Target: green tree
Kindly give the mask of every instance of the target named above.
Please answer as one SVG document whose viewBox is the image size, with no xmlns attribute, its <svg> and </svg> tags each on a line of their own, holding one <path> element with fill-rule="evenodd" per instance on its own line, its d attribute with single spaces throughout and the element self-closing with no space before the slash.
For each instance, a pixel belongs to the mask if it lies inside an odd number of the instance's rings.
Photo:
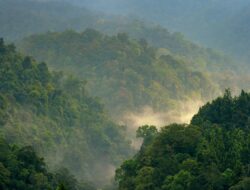
<svg viewBox="0 0 250 190">
<path fill-rule="evenodd" d="M 144 167 L 140 169 L 135 179 L 136 186 L 135 190 L 154 190 L 155 185 L 154 184 L 154 168 L 150 167 Z"/>
<path fill-rule="evenodd" d="M 188 171 L 182 170 L 180 172 L 173 176 L 168 176 L 165 181 L 163 186 L 162 187 L 163 190 L 190 190 L 192 189 L 192 185 L 194 178 Z"/>
<path fill-rule="evenodd" d="M 250 179 L 249 178 L 245 178 L 243 179 L 237 184 L 231 187 L 230 190 L 246 190 L 250 189 Z"/>
</svg>

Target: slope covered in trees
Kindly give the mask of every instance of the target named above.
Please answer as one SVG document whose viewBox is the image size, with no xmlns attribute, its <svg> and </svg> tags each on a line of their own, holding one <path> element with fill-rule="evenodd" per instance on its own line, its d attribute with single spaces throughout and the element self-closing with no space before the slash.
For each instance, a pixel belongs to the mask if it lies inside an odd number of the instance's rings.
<svg viewBox="0 0 250 190">
<path fill-rule="evenodd" d="M 25 57 L 16 52 L 14 45 L 5 45 L 1 38 L 0 43 L 0 133 L 7 142 L 22 145 L 32 145 L 37 152 L 45 158 L 51 168 L 64 167 L 68 168 L 71 172 L 81 179 L 90 180 L 94 180 L 95 184 L 105 183 L 112 174 L 103 176 L 103 171 L 112 173 L 112 168 L 119 163 L 126 157 L 132 153 L 129 142 L 125 138 L 125 128 L 117 125 L 110 120 L 103 107 L 96 98 L 90 97 L 87 93 L 84 86 L 85 82 L 72 77 L 67 77 L 59 73 L 50 73 L 45 63 L 38 63 L 30 57 Z"/>
<path fill-rule="evenodd" d="M 249 43 L 247 34 L 249 33 L 249 26 L 248 22 L 249 18 L 249 8 L 250 4 L 248 0 L 223 0 L 219 1 L 209 0 L 203 1 L 191 0 L 187 1 L 181 0 L 160 0 L 156 1 L 146 0 L 143 1 L 139 0 L 108 0 L 104 2 L 100 0 L 75 0 L 74 2 L 95 10 L 111 13 L 127 15 L 135 15 L 143 19 L 146 19 L 162 25 L 173 31 L 180 31 L 193 40 L 201 42 L 204 45 L 214 48 L 218 48 L 232 54 L 240 56 L 248 54 L 248 51 L 244 51 L 245 47 L 249 50 Z"/>
<path fill-rule="evenodd" d="M 162 48 L 162 50 L 168 51 L 191 62 L 190 66 L 194 64 L 196 65 L 192 68 L 201 69 L 206 69 L 211 70 L 214 72 L 218 70 L 227 69 L 231 69 L 236 62 L 230 57 L 218 51 L 216 51 L 210 48 L 206 48 L 191 41 L 186 38 L 182 33 L 178 32 L 171 32 L 167 29 L 159 25 L 141 20 L 136 19 L 132 19 L 128 17 L 107 17 L 103 17 L 101 24 L 97 23 L 93 28 L 97 29 L 109 35 L 112 34 L 114 35 L 118 33 L 127 33 L 132 38 L 139 40 L 144 39 L 151 45 L 158 48 Z"/>
<path fill-rule="evenodd" d="M 250 137 L 249 133 L 250 103 L 250 94 L 243 91 L 239 97 L 232 97 L 228 90 L 223 97 L 218 98 L 212 102 L 202 107 L 198 113 L 193 119 L 190 125 L 173 124 L 165 127 L 158 131 L 154 126 L 142 126 L 137 133 L 137 137 L 144 137 L 144 142 L 139 152 L 134 158 L 124 162 L 122 166 L 116 171 L 116 178 L 119 184 L 119 189 L 124 190 L 143 190 L 147 189 L 154 190 L 175 190 L 224 189 L 237 190 L 241 189 L 246 190 L 250 188 L 249 184 L 250 176 L 249 169 Z"/>
<path fill-rule="evenodd" d="M 45 1 L 23 0 L 8 0 L 10 1 L 0 0 L 0 26 L 1 24 L 0 32 L 0 36 L 11 41 L 19 39 L 33 34 L 46 32 L 49 31 L 63 31 L 67 29 L 73 29 L 79 31 L 81 31 L 87 28 L 92 28 L 97 29 L 107 34 L 115 34 L 123 32 L 127 33 L 132 37 L 138 39 L 144 38 L 151 44 L 157 47 L 166 48 L 177 54 L 191 58 L 196 61 L 207 62 L 204 58 L 208 58 L 211 66 L 212 60 L 214 67 L 218 61 L 221 65 L 222 60 L 226 58 L 217 52 L 202 48 L 193 43 L 184 39 L 182 35 L 178 33 L 171 33 L 163 27 L 139 19 L 135 17 L 117 16 L 106 14 L 91 10 L 88 10 L 83 7 L 74 6 L 71 1 L 67 3 L 63 1 Z M 228 65 L 230 61 L 229 59 L 222 61 Z M 82 4 L 88 6 L 87 1 Z M 117 3 L 122 4 L 122 1 Z M 111 2 L 115 4 L 118 2 Z M 167 5 L 164 4 L 163 7 Z"/>
<path fill-rule="evenodd" d="M 242 91 L 240 96 L 238 97 L 233 98 L 229 90 L 226 90 L 226 91 L 223 97 L 218 98 L 211 103 L 209 103 L 203 106 L 199 111 L 193 118 L 191 122 L 192 124 L 205 127 L 213 124 L 219 125 L 225 128 L 240 128 L 246 130 L 248 130 L 249 126 L 250 104 L 250 96 L 247 92 Z"/>
<path fill-rule="evenodd" d="M 125 111 L 137 110 L 144 106 L 149 106 L 157 110 L 167 110 L 172 107 L 179 100 L 184 100 L 192 97 L 201 98 L 211 98 L 216 92 L 216 86 L 212 84 L 208 76 L 204 73 L 191 69 L 191 63 L 181 58 L 176 56 L 170 52 L 155 48 L 151 46 L 144 40 L 131 40 L 126 33 L 122 33 L 112 36 L 108 36 L 89 28 L 86 32 L 79 33 L 72 31 L 66 31 L 62 33 L 48 33 L 41 35 L 34 35 L 24 40 L 19 47 L 26 53 L 33 56 L 39 60 L 47 62 L 53 69 L 58 70 L 63 69 L 65 72 L 74 73 L 88 81 L 87 86 L 91 94 L 102 98 L 112 114 L 120 114 Z"/>
<path fill-rule="evenodd" d="M 235 2 L 234 0 L 226 1 L 186 1 L 178 0 L 141 1 L 106 1 L 92 0 L 78 1 L 82 6 L 78 7 L 71 1 L 65 1 L 55 0 L 47 1 L 25 0 L 0 0 L 0 36 L 11 41 L 19 39 L 33 34 L 51 31 L 63 31 L 67 29 L 73 29 L 79 31 L 89 28 L 94 28 L 109 34 L 115 34 L 118 32 L 127 32 L 131 36 L 137 38 L 144 38 L 157 47 L 175 48 L 175 50 L 190 56 L 195 52 L 197 57 L 210 56 L 217 58 L 221 58 L 215 51 L 206 51 L 192 43 L 180 40 L 181 36 L 179 33 L 170 34 L 164 27 L 172 31 L 179 31 L 195 41 L 200 41 L 204 45 L 213 48 L 219 49 L 231 55 L 237 56 L 237 65 L 241 61 L 249 60 L 248 23 L 249 2 L 246 0 L 242 0 Z M 184 52 L 183 47 L 189 48 Z M 116 15 L 109 15 L 115 11 Z M 179 43 L 176 47 L 176 39 Z M 153 21 L 154 25 L 149 21 Z M 226 62 L 231 62 L 227 59 Z M 122 14 L 124 16 L 117 16 Z"/>
<path fill-rule="evenodd" d="M 220 82 L 222 89 L 226 88 L 235 81 L 238 80 L 236 75 L 240 75 L 236 71 L 240 70 L 239 61 L 223 55 L 219 52 L 209 49 L 204 48 L 193 43 L 186 39 L 182 34 L 169 32 L 168 30 L 161 26 L 141 20 L 135 17 L 116 16 L 88 10 L 83 7 L 79 7 L 60 1 L 52 1 L 14 0 L 7 1 L 3 0 L 0 3 L 0 26 L 0 36 L 12 41 L 17 40 L 30 35 L 50 31 L 64 31 L 67 29 L 72 29 L 78 31 L 82 31 L 87 28 L 93 28 L 103 32 L 109 35 L 114 35 L 125 32 L 129 34 L 129 36 L 138 40 L 145 39 L 152 45 L 158 48 L 163 48 L 162 52 L 166 52 L 170 51 L 179 57 L 191 63 L 192 68 L 198 70 L 212 70 L 214 74 L 213 78 L 221 78 L 226 81 L 231 81 L 226 84 Z M 247 88 L 240 82 L 238 82 L 239 88 Z M 226 45 L 227 47 L 231 47 L 231 45 Z M 220 41 L 216 38 L 216 42 Z M 232 84 L 229 88 L 233 88 Z M 241 77 L 244 74 L 240 73 Z M 223 37 L 228 35 L 222 35 Z"/>
<path fill-rule="evenodd" d="M 138 39 L 144 38 L 151 44 L 157 47 L 166 48 L 179 55 L 183 55 L 191 57 L 212 57 L 215 59 L 223 59 L 216 52 L 208 51 L 187 40 L 184 40 L 182 35 L 178 33 L 171 33 L 166 29 L 158 25 L 147 22 L 144 22 L 133 17 L 132 18 L 123 16 L 111 16 L 107 14 L 97 12 L 88 10 L 82 7 L 78 7 L 61 1 L 52 1 L 14 0 L 4 1 L 6 0 L 0 0 L 0 26 L 1 24 L 0 32 L 0 36 L 12 41 L 18 39 L 34 34 L 50 31 L 63 31 L 67 29 L 73 29 L 79 31 L 81 31 L 87 28 L 94 28 L 108 34 L 115 34 L 124 32 L 128 33 L 131 37 Z"/>
</svg>

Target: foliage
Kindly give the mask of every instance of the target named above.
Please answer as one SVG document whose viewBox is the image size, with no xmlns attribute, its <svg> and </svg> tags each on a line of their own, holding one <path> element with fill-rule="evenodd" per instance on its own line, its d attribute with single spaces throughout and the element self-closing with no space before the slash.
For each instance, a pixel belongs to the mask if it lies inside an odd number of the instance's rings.
<svg viewBox="0 0 250 190">
<path fill-rule="evenodd" d="M 239 58 L 233 61 L 232 57 L 226 56 L 219 52 L 215 51 L 210 48 L 204 48 L 186 39 L 182 34 L 170 32 L 164 27 L 131 17 L 106 15 L 98 12 L 90 11 L 84 8 L 72 5 L 72 0 L 67 3 L 59 1 L 8 0 L 0 0 L 0 26 L 1 24 L 0 32 L 1 36 L 11 41 L 18 40 L 33 34 L 42 33 L 49 31 L 63 31 L 70 29 L 78 31 L 82 31 L 88 28 L 93 28 L 101 31 L 109 35 L 115 35 L 118 33 L 128 33 L 131 37 L 141 41 L 146 46 L 145 39 L 150 44 L 160 49 L 158 54 L 169 54 L 169 52 L 180 58 L 185 60 L 187 66 L 204 73 L 212 71 L 210 79 L 220 86 L 222 90 L 229 87 L 232 88 L 237 86 L 241 89 L 249 88 L 246 81 L 250 80 L 249 76 L 245 73 L 241 72 L 241 68 Z M 187 31 L 187 27 L 193 37 L 199 36 L 199 40 L 205 40 L 212 48 L 214 44 L 219 45 L 219 41 L 230 42 L 223 46 L 222 50 L 234 47 L 233 53 L 236 52 L 242 53 L 247 51 L 247 38 L 238 36 L 231 39 L 232 35 L 236 34 L 240 26 L 231 26 L 231 21 L 236 18 L 229 18 L 230 26 L 224 28 L 233 28 L 233 30 L 225 30 L 223 27 L 228 24 L 222 24 L 218 26 L 219 20 L 224 20 L 228 18 L 228 15 L 220 16 L 216 14 L 210 14 L 210 11 L 221 12 L 215 5 L 223 6 L 223 11 L 231 14 L 231 8 L 232 2 L 221 3 L 201 2 L 194 1 L 190 2 L 171 1 L 171 6 L 167 5 L 170 1 L 162 1 L 152 6 L 150 1 L 145 2 L 142 6 L 147 6 L 151 8 L 160 6 L 172 10 L 156 11 L 154 15 L 163 14 L 167 14 L 163 22 L 170 22 L 166 26 L 171 29 L 173 23 L 180 26 L 171 31 L 182 31 L 185 35 Z M 209 29 L 214 30 L 221 34 L 216 38 L 212 36 L 208 37 L 209 34 L 215 34 L 208 29 L 209 24 Z M 246 27 L 247 19 L 239 22 Z M 180 17 L 180 22 L 176 22 L 176 17 Z M 72 61 L 71 57 L 67 56 L 68 62 Z M 150 16 L 149 11 L 147 11 L 145 16 Z M 25 54 L 30 53 L 30 49 L 27 49 Z M 132 4 L 138 6 L 139 1 Z M 157 21 L 161 20 L 164 17 L 160 16 Z M 191 23 L 187 24 L 187 17 Z M 234 39 L 241 38 L 240 42 Z M 223 32 L 219 31 L 221 26 Z M 171 9 L 177 9 L 175 12 Z M 205 7 L 208 6 L 208 11 Z M 137 10 L 141 13 L 143 11 Z M 192 14 L 188 13 L 190 10 Z M 175 14 L 179 12 L 178 16 Z"/>
<path fill-rule="evenodd" d="M 95 184 L 107 182 L 101 177 L 101 173 L 105 169 L 105 165 L 117 165 L 125 158 L 132 153 L 129 142 L 125 137 L 125 128 L 117 125 L 113 123 L 105 112 L 103 105 L 95 98 L 89 96 L 85 89 L 85 82 L 77 79 L 71 76 L 67 77 L 61 73 L 51 73 L 48 69 L 46 63 L 37 63 L 32 57 L 25 57 L 16 52 L 13 45 L 5 45 L 1 38 L 0 46 L 0 132 L 9 143 L 14 143 L 20 145 L 32 145 L 38 153 L 44 157 L 51 168 L 66 167 L 78 177 L 85 180 L 95 179 Z M 4 171 L 3 176 L 9 173 Z M 100 176 L 95 175 L 100 172 Z M 102 160 L 98 159 L 102 156 Z"/>
<path fill-rule="evenodd" d="M 217 189 L 228 189 L 232 190 L 237 189 L 249 189 L 249 164 L 250 140 L 249 127 L 250 109 L 249 105 L 250 101 L 250 94 L 243 91 L 238 97 L 232 97 L 230 91 L 226 90 L 224 96 L 218 98 L 211 103 L 209 103 L 202 107 L 198 113 L 193 119 L 190 125 L 184 125 L 172 124 L 161 129 L 150 141 L 144 141 L 142 148 L 134 158 L 126 161 L 116 170 L 116 179 L 119 184 L 119 189 L 124 190 L 132 189 L 169 190 L 197 190 L 202 189 L 206 190 Z"/>
<path fill-rule="evenodd" d="M 31 147 L 26 147 L 20 148 L 16 146 L 12 146 L 7 143 L 2 139 L 0 141 L 0 150 L 1 154 L 0 159 L 0 188 L 4 190 L 15 189 L 39 190 L 47 189 L 50 190 L 54 189 L 53 176 L 52 174 L 48 172 L 45 166 L 43 159 L 39 158 Z"/>
<path fill-rule="evenodd" d="M 61 169 L 56 172 L 49 172 L 43 158 L 40 158 L 36 153 L 33 148 L 29 146 L 23 147 L 19 147 L 16 145 L 11 145 L 1 138 L 0 141 L 0 150 L 1 154 L 0 159 L 0 188 L 3 190 L 19 189 L 32 190 L 87 190 L 94 190 L 94 188 L 86 185 L 87 184 L 81 184 L 70 174 L 68 170 Z"/>
<path fill-rule="evenodd" d="M 249 26 L 248 22 L 249 18 L 249 0 L 238 0 L 237 3 L 233 0 L 209 1 L 201 1 L 191 0 L 187 1 L 177 0 L 164 0 L 155 2 L 148 0 L 141 1 L 139 0 L 127 0 L 126 2 L 120 1 L 107 0 L 103 2 L 99 0 L 90 1 L 86 0 L 84 1 L 77 1 L 86 7 L 97 9 L 101 11 L 110 12 L 118 14 L 124 14 L 128 15 L 132 14 L 137 17 L 152 21 L 168 28 L 172 31 L 178 31 L 183 33 L 190 38 L 203 44 L 208 47 L 220 49 L 232 55 L 237 55 L 237 60 L 244 58 L 249 59 Z M 133 8 L 131 11 L 131 5 Z"/>
<path fill-rule="evenodd" d="M 159 54 L 157 49 L 148 45 L 145 41 L 139 41 L 130 39 L 124 32 L 113 36 L 107 36 L 97 31 L 88 28 L 85 32 L 79 33 L 72 31 L 67 31 L 60 33 L 48 33 L 40 35 L 34 35 L 25 39 L 20 47 L 24 51 L 40 60 L 44 60 L 49 63 L 51 67 L 57 70 L 63 69 L 65 72 L 74 73 L 88 81 L 87 86 L 91 94 L 101 97 L 112 115 L 115 116 L 127 111 L 138 110 L 146 105 L 158 110 L 166 110 L 174 106 L 178 100 L 183 100 L 192 97 L 200 97 L 209 98 L 216 93 L 216 88 L 212 83 L 206 74 L 191 69 L 188 62 L 171 54 Z"/>
<path fill-rule="evenodd" d="M 208 103 L 199 110 L 198 114 L 196 114 L 193 118 L 191 123 L 195 125 L 205 126 L 208 125 L 217 124 L 222 126 L 226 128 L 238 128 L 249 129 L 250 123 L 249 119 L 250 111 L 250 95 L 244 91 L 242 91 L 239 97 L 235 97 L 233 98 L 230 91 L 228 90 L 227 89 L 223 97 L 220 97 L 215 100 L 211 103 Z"/>
</svg>

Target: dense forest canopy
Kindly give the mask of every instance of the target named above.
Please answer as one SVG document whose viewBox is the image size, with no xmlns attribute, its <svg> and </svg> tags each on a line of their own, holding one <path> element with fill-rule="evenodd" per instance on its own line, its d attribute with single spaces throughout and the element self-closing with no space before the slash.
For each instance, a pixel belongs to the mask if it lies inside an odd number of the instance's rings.
<svg viewBox="0 0 250 190">
<path fill-rule="evenodd" d="M 165 127 L 157 131 L 156 127 L 152 126 L 144 126 L 138 129 L 137 136 L 143 138 L 144 142 L 139 152 L 132 159 L 125 161 L 121 167 L 116 172 L 116 179 L 119 184 L 119 189 L 124 190 L 143 190 L 148 189 L 167 190 L 224 189 L 237 190 L 241 189 L 246 190 L 250 188 L 249 183 L 249 155 L 250 151 L 249 147 L 250 139 L 249 131 L 250 105 L 250 94 L 243 91 L 238 97 L 232 97 L 230 91 L 226 91 L 223 97 L 220 97 L 202 107 L 198 113 L 194 117 L 190 125 L 173 124 Z"/>
<path fill-rule="evenodd" d="M 2 39 L 0 41 L 0 64 L 1 68 L 0 73 L 0 133 L 7 142 L 23 145 L 32 145 L 40 155 L 44 156 L 52 169 L 61 166 L 68 168 L 80 179 L 91 180 L 97 184 L 106 182 L 106 179 L 101 176 L 104 171 L 115 166 L 132 153 L 129 142 L 125 137 L 125 128 L 114 123 L 110 120 L 103 107 L 96 98 L 90 97 L 87 93 L 84 86 L 86 83 L 73 77 L 67 77 L 60 73 L 51 73 L 48 69 L 46 63 L 38 63 L 33 59 L 29 57 L 25 57 L 16 52 L 14 45 L 5 45 Z M 94 175 L 95 181 L 92 180 Z"/>
<path fill-rule="evenodd" d="M 206 73 L 192 69 L 192 63 L 176 56 L 169 51 L 165 53 L 158 49 L 151 46 L 144 40 L 132 40 L 126 33 L 122 33 L 112 36 L 108 36 L 88 28 L 85 32 L 79 33 L 72 31 L 66 31 L 62 33 L 48 33 L 41 35 L 34 35 L 24 40 L 19 47 L 24 52 L 35 57 L 41 61 L 46 61 L 53 68 L 57 70 L 62 69 L 66 72 L 74 73 L 78 76 L 87 80 L 87 86 L 91 94 L 102 98 L 107 107 L 112 115 L 121 114 L 127 111 L 138 110 L 145 106 L 149 106 L 156 110 L 167 110 L 174 107 L 177 101 L 188 99 L 189 97 L 198 98 L 211 98 L 216 94 L 217 86 L 212 83 Z"/>
<path fill-rule="evenodd" d="M 186 61 L 191 63 L 192 68 L 198 69 L 199 71 L 203 69 L 203 72 L 207 72 L 207 70 L 213 70 L 213 75 L 211 78 L 221 79 L 216 81 L 224 89 L 229 87 L 233 90 L 237 85 L 238 89 L 250 88 L 241 81 L 249 80 L 248 72 L 248 68 L 242 64 L 241 58 L 233 59 L 234 54 L 230 51 L 230 56 L 226 56 L 219 52 L 211 49 L 207 49 L 189 41 L 181 34 L 177 32 L 174 33 L 170 32 L 165 28 L 157 24 L 142 20 L 137 17 L 113 15 L 98 12 L 81 7 L 77 7 L 70 2 L 66 3 L 61 1 L 53 1 L 11 0 L 7 1 L 3 0 L 0 3 L 0 22 L 1 26 L 0 31 L 1 36 L 4 37 L 10 41 L 19 40 L 32 34 L 43 33 L 49 31 L 64 31 L 68 29 L 72 29 L 81 32 L 87 28 L 91 28 L 96 29 L 108 35 L 117 35 L 117 33 L 127 33 L 130 37 L 138 40 L 145 39 L 149 44 L 161 49 L 165 53 L 169 50 Z M 247 52 L 247 47 L 237 48 L 240 53 Z M 237 42 L 233 42 L 234 45 L 226 44 L 226 48 L 235 47 Z M 237 39 L 241 38 L 243 42 L 247 42 L 246 38 L 237 37 Z M 229 35 L 223 34 L 219 40 Z M 235 38 L 227 37 L 230 40 Z M 219 42 L 218 37 L 215 42 Z M 204 18 L 196 16 L 195 18 Z M 230 29 L 226 31 L 234 31 Z M 234 32 L 236 35 L 238 32 Z"/>
</svg>

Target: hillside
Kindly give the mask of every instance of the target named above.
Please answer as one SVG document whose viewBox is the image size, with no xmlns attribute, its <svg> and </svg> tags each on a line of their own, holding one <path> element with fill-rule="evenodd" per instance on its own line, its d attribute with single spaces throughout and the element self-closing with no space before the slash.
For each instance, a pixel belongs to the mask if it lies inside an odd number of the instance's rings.
<svg viewBox="0 0 250 190">
<path fill-rule="evenodd" d="M 191 0 L 187 1 L 181 0 L 160 0 L 156 1 L 146 0 L 143 1 L 139 0 L 109 0 L 105 1 L 97 0 L 76 0 L 71 2 L 86 7 L 92 10 L 121 15 L 132 15 L 138 18 L 160 24 L 160 25 L 165 27 L 172 31 L 177 31 L 182 33 L 190 39 L 205 46 L 221 50 L 236 57 L 242 61 L 249 62 L 249 26 L 248 22 L 249 18 L 249 10 L 250 4 L 248 0 L 225 0 L 218 1 L 210 0 L 203 1 Z"/>
<path fill-rule="evenodd" d="M 206 74 L 198 71 L 192 70 L 189 62 L 184 59 L 176 56 L 169 51 L 165 50 L 165 52 L 151 46 L 144 40 L 139 41 L 130 39 L 127 34 L 122 33 L 112 36 L 108 36 L 89 28 L 86 32 L 79 33 L 72 31 L 66 31 L 62 33 L 48 33 L 41 35 L 34 35 L 24 40 L 19 47 L 25 53 L 33 56 L 40 61 L 45 61 L 55 70 L 62 70 L 68 73 L 73 73 L 82 78 L 87 80 L 87 87 L 91 94 L 95 96 L 101 97 L 112 115 L 120 115 L 127 111 L 135 111 L 146 106 L 151 106 L 154 110 L 165 111 L 175 107 L 178 101 L 185 100 L 191 98 L 201 98 L 208 99 L 214 96 L 217 90 Z"/>
<path fill-rule="evenodd" d="M 160 0 L 156 1 L 144 0 L 145 1 L 137 0 L 109 0 L 105 1 L 99 0 L 75 0 L 73 1 L 69 1 L 93 10 L 109 13 L 128 15 L 133 15 L 143 19 L 157 23 L 168 28 L 172 31 L 178 31 L 183 33 L 193 40 L 201 42 L 212 47 L 216 47 L 218 40 L 221 41 L 218 37 L 219 28 L 229 19 L 236 14 L 241 12 L 241 10 L 249 5 L 249 0 L 238 0 L 237 3 L 233 0 L 223 0 L 219 1 L 211 0 L 201 1 L 191 0 L 187 1 L 181 0 Z"/>
<path fill-rule="evenodd" d="M 160 25 L 143 20 L 140 17 L 112 15 L 75 6 L 72 2 L 53 1 L 15 0 L 6 1 L 2 0 L 0 2 L 0 26 L 0 37 L 3 37 L 9 41 L 16 41 L 33 34 L 49 32 L 47 31 L 56 32 L 70 30 L 82 31 L 88 28 L 96 29 L 108 35 L 115 35 L 118 33 L 128 33 L 130 37 L 138 40 L 142 39 L 146 39 L 148 43 L 158 48 L 164 48 L 169 50 L 173 53 L 193 63 L 188 65 L 196 65 L 192 68 L 200 69 L 205 68 L 213 71 L 214 72 L 220 72 L 223 70 L 241 70 L 236 66 L 240 64 L 238 60 L 233 60 L 232 57 L 226 56 L 219 52 L 211 49 L 207 49 L 194 43 L 193 43 L 180 33 L 173 33 Z M 88 8 L 88 3 L 83 2 Z M 216 43 L 220 41 L 219 39 L 216 39 Z M 224 38 L 223 34 L 220 39 Z"/>
<path fill-rule="evenodd" d="M 244 62 L 248 62 L 249 58 L 248 51 L 249 47 L 248 38 L 248 18 L 249 2 L 246 0 L 239 0 L 236 4 L 234 0 L 226 1 L 217 1 L 209 0 L 207 1 L 159 0 L 155 2 L 147 0 L 126 1 L 122 0 L 116 1 L 110 0 L 106 1 L 94 0 L 69 1 L 61 0 L 48 0 L 44 1 L 28 0 L 0 0 L 0 37 L 4 37 L 8 41 L 18 40 L 33 34 L 42 33 L 49 31 L 56 32 L 70 29 L 81 31 L 87 28 L 93 28 L 109 34 L 116 34 L 120 32 L 126 32 L 132 37 L 139 39 L 144 37 L 150 43 L 159 47 L 169 48 L 172 47 L 188 56 L 192 48 L 192 54 L 196 51 L 196 56 L 202 54 L 209 54 L 205 56 L 219 57 L 214 51 L 209 53 L 186 40 L 185 42 L 179 39 L 183 37 L 178 33 L 171 34 L 173 32 L 182 32 L 186 37 L 207 47 L 218 49 L 236 59 L 235 61 L 226 60 L 225 62 L 234 62 L 235 65 Z M 189 51 L 183 51 L 183 46 L 188 47 Z M 176 39 L 180 43 L 176 48 Z M 166 27 L 171 33 L 165 29 Z"/>
<path fill-rule="evenodd" d="M 202 107 L 192 121 L 190 125 L 174 124 L 161 128 L 158 132 L 155 126 L 142 126 L 137 132 L 137 136 L 144 139 L 141 149 L 135 157 L 124 162 L 122 166 L 116 171 L 116 179 L 119 184 L 119 190 L 142 190 L 146 189 L 155 190 L 171 190 L 175 189 L 182 190 L 216 189 L 245 190 L 249 189 L 249 166 L 250 140 L 249 130 L 250 106 L 250 94 L 243 91 L 238 97 L 232 97 L 230 91 L 226 91 L 224 96 L 218 98 Z"/>
<path fill-rule="evenodd" d="M 206 48 L 191 41 L 186 38 L 182 33 L 176 32 L 171 32 L 167 29 L 159 25 L 136 19 L 132 19 L 128 17 L 119 17 L 117 18 L 114 17 L 110 18 L 103 18 L 101 24 L 99 23 L 92 27 L 108 35 L 115 35 L 119 33 L 127 33 L 131 38 L 139 40 L 144 39 L 151 45 L 157 48 L 161 48 L 166 49 L 177 56 L 185 59 L 185 60 L 190 62 L 189 66 L 193 66 L 196 70 L 209 70 L 214 72 L 218 71 L 234 69 L 238 70 L 235 64 L 236 61 L 231 57 L 220 52 L 210 48 Z"/>
<path fill-rule="evenodd" d="M 87 28 L 92 28 L 97 29 L 108 34 L 114 34 L 125 32 L 137 39 L 145 38 L 150 43 L 158 47 L 171 49 L 175 53 L 188 55 L 192 52 L 196 52 L 196 55 L 200 54 L 204 54 L 204 49 L 188 41 L 182 40 L 183 36 L 177 33 L 173 34 L 159 25 L 148 22 L 145 22 L 134 17 L 131 18 L 123 16 L 111 15 L 89 10 L 83 7 L 77 7 L 68 3 L 57 1 L 45 1 L 23 0 L 25 1 L 17 0 L 8 0 L 10 1 L 0 0 L 0 26 L 1 24 L 0 32 L 0 36 L 11 41 L 19 39 L 38 33 L 63 31 L 69 29 L 81 31 Z"/>
<path fill-rule="evenodd" d="M 125 127 L 119 126 L 112 122 L 106 113 L 102 104 L 95 98 L 89 96 L 85 89 L 85 82 L 72 77 L 67 77 L 60 73 L 51 73 L 48 69 L 46 63 L 38 63 L 33 59 L 29 57 L 25 57 L 16 52 L 14 45 L 5 45 L 2 39 L 0 41 L 0 64 L 1 68 L 0 73 L 0 134 L 8 143 L 12 143 L 20 145 L 31 145 L 42 156 L 43 156 L 51 169 L 56 169 L 59 167 L 66 167 L 75 175 L 80 179 L 88 180 L 97 185 L 104 184 L 108 182 L 112 176 L 113 168 L 133 152 L 128 141 L 125 137 L 126 130 Z M 105 177 L 103 177 L 103 171 L 105 171 Z"/>
</svg>

